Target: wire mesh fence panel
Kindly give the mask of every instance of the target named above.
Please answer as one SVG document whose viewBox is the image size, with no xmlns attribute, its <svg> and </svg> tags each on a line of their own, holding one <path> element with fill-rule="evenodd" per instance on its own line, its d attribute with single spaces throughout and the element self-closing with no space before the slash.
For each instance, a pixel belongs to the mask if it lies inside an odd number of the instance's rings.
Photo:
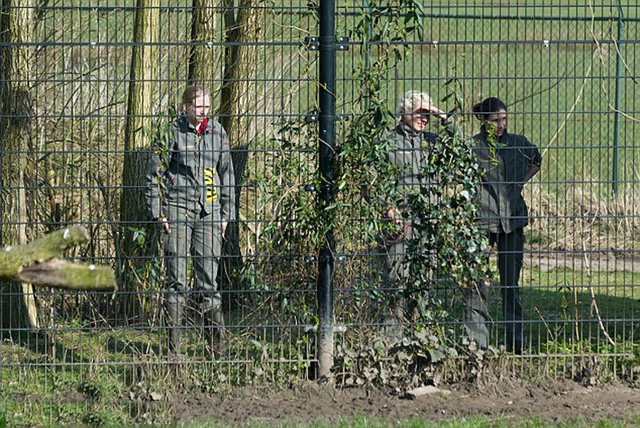
<svg viewBox="0 0 640 428">
<path fill-rule="evenodd" d="M 279 384 L 317 376 L 319 253 L 331 235 L 335 375 L 342 384 L 404 384 L 431 379 L 471 355 L 508 356 L 509 372 L 558 377 L 634 379 L 639 309 L 637 292 L 638 164 L 636 79 L 639 9 L 634 4 L 561 2 L 370 1 L 339 3 L 330 17 L 319 14 L 320 2 L 104 1 L 22 2 L 3 8 L 0 47 L 3 63 L 0 243 L 15 248 L 69 226 L 81 226 L 88 232 L 89 243 L 64 250 L 64 259 L 79 265 L 111 267 L 118 284 L 117 291 L 83 291 L 28 284 L 5 273 L 1 296 L 0 399 L 8 421 L 27 426 L 47 423 L 167 422 L 173 415 L 167 396 L 177 390 L 214 391 L 223 386 L 265 382 Z M 327 184 L 319 174 L 320 150 L 328 139 L 319 126 L 326 71 L 335 72 L 334 180 Z M 511 216 L 491 219 L 479 207 L 484 188 Z M 425 364 L 409 358 L 419 376 L 410 378 L 408 369 L 368 370 L 415 353 Z M 541 169 L 532 177 L 508 178 L 518 162 Z M 332 40 L 319 38 L 319 25 L 332 18 L 336 34 Z M 504 102 L 504 109 L 473 110 L 491 96 Z M 476 159 L 477 145 L 486 140 L 488 159 Z M 336 63 L 322 64 L 319 54 L 333 50 Z M 476 282 L 483 265 L 491 268 L 490 277 Z M 318 200 L 328 188 L 332 202 L 323 206 Z M 499 226 L 488 238 L 482 222 Z M 502 179 L 500 186 L 487 178 L 486 171 Z"/>
</svg>

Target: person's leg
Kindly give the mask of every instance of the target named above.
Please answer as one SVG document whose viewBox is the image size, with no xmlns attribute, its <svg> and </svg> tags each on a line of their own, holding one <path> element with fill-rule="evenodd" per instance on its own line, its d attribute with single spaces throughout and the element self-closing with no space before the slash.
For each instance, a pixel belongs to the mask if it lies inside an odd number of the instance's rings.
<svg viewBox="0 0 640 428">
<path fill-rule="evenodd" d="M 383 302 L 380 306 L 383 311 L 381 315 L 382 328 L 381 330 L 384 336 L 389 342 L 393 343 L 401 340 L 404 334 L 404 316 L 405 309 L 404 286 L 403 281 L 407 278 L 408 270 L 404 262 L 405 250 L 404 240 L 397 241 L 389 240 L 385 240 L 382 246 L 381 250 L 383 261 L 383 285 L 384 289 L 382 293 Z"/>
<path fill-rule="evenodd" d="M 505 324 L 506 346 L 509 352 L 521 353 L 526 344 L 522 329 L 523 311 L 519 287 L 519 278 L 522 266 L 523 260 L 524 243 L 525 241 L 523 229 L 519 229 L 509 234 L 499 234 L 498 241 L 498 266 L 500 274 L 500 281 L 503 304 L 503 312 Z"/>
<path fill-rule="evenodd" d="M 202 314 L 207 343 L 213 353 L 219 355 L 225 352 L 226 348 L 221 296 L 217 282 L 217 277 L 222 248 L 222 229 L 219 215 L 208 215 L 200 218 L 195 227 L 192 248 L 195 282 L 195 291 L 200 310 Z"/>
<path fill-rule="evenodd" d="M 165 237 L 165 263 L 166 267 L 165 288 L 165 305 L 168 328 L 168 345 L 171 353 L 179 354 L 181 329 L 183 320 L 183 311 L 188 290 L 187 264 L 193 223 L 187 210 L 172 206 L 167 209 L 171 230 Z"/>
<path fill-rule="evenodd" d="M 404 241 L 388 243 L 385 247 L 385 295 L 388 303 L 387 314 L 397 320 L 402 320 L 404 316 L 403 312 L 404 308 L 404 287 L 403 280 L 406 278 L 408 270 L 404 264 L 405 248 Z"/>
<path fill-rule="evenodd" d="M 489 344 L 489 332 L 488 323 L 491 319 L 488 304 L 488 297 L 491 289 L 483 282 L 481 282 L 472 289 L 465 288 L 463 291 L 464 317 L 465 327 L 470 339 L 476 342 L 481 349 L 486 349 Z M 488 245 L 492 246 L 496 244 L 497 234 L 492 233 L 488 233 Z M 489 263 L 489 258 L 487 257 L 486 263 Z"/>
<path fill-rule="evenodd" d="M 465 328 L 470 340 L 475 341 L 480 349 L 484 349 L 488 348 L 489 342 L 489 334 L 488 323 L 490 319 L 487 300 L 488 300 L 489 287 L 482 282 L 472 289 L 466 288 L 463 291 L 464 307 L 464 314 Z"/>
</svg>

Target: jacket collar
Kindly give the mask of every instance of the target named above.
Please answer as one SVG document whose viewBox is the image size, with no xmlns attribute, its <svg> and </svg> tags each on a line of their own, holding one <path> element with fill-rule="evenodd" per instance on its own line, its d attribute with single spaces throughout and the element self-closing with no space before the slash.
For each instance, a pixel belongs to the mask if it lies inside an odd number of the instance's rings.
<svg viewBox="0 0 640 428">
<path fill-rule="evenodd" d="M 421 134 L 423 132 L 417 132 L 403 121 L 400 121 L 397 126 L 396 129 L 398 133 L 404 136 L 412 138 L 417 136 Z"/>
<path fill-rule="evenodd" d="M 199 128 L 200 129 L 196 129 L 188 120 L 186 116 L 183 113 L 179 118 L 179 122 L 182 129 L 202 135 L 204 133 L 210 133 L 212 129 L 212 122 L 209 118 L 205 118 L 205 119 L 201 124 Z"/>
<path fill-rule="evenodd" d="M 509 140 L 509 134 L 507 129 L 506 128 L 503 134 L 498 140 L 498 142 L 508 142 Z M 486 140 L 488 140 L 489 134 L 488 130 L 486 129 L 484 125 L 482 125 L 481 128 L 481 133 L 482 137 Z"/>
</svg>

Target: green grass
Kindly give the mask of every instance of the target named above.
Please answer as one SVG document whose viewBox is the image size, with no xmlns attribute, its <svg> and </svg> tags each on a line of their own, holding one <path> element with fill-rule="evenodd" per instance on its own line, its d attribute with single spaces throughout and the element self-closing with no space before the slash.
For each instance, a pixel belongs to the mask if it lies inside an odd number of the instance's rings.
<svg viewBox="0 0 640 428">
<path fill-rule="evenodd" d="M 575 271 L 563 268 L 545 272 L 533 270 L 524 272 L 522 283 L 528 285 L 523 287 L 522 297 L 528 318 L 535 322 L 528 324 L 531 337 L 546 338 L 554 342 L 560 339 L 603 341 L 605 332 L 615 341 L 634 341 L 635 328 L 634 321 L 640 318 L 640 306 L 637 302 L 637 291 L 633 285 L 640 281 L 640 272 L 594 272 L 590 275 L 583 271 Z"/>
<path fill-rule="evenodd" d="M 571 358 L 582 356 L 597 356 L 608 378 L 615 378 L 640 365 L 640 350 L 637 344 L 638 337 L 637 322 L 640 317 L 640 306 L 635 285 L 640 281 L 640 272 L 596 271 L 590 273 L 563 268 L 558 268 L 543 272 L 536 268 L 525 266 L 521 275 L 521 296 L 523 304 L 523 329 L 529 343 L 528 353 L 539 356 L 536 360 L 543 362 L 550 357 Z M 464 334 L 464 329 L 460 322 L 463 318 L 463 306 L 461 295 L 446 284 L 431 293 L 440 302 L 447 315 L 441 322 L 444 327 L 453 329 L 457 335 Z M 495 286 L 489 290 L 489 310 L 492 320 L 490 331 L 490 344 L 497 349 L 504 345 L 502 337 L 504 332 L 500 292 Z M 568 372 L 562 367 L 563 361 L 558 360 L 558 366 L 545 369 L 551 377 L 565 377 Z"/>
<path fill-rule="evenodd" d="M 345 418 L 338 421 L 323 423 L 314 422 L 302 423 L 285 422 L 271 423 L 249 422 L 241 426 L 248 428 L 625 428 L 635 426 L 640 422 L 640 416 L 628 421 L 614 421 L 606 419 L 591 420 L 577 419 L 571 419 L 561 422 L 555 422 L 533 417 L 515 419 L 507 417 L 499 417 L 491 418 L 478 416 L 439 422 L 421 419 L 408 419 L 389 422 L 370 417 Z M 238 426 L 213 422 L 205 422 L 203 423 L 192 423 L 171 425 L 177 428 L 229 428 Z M 125 428 L 129 425 L 107 424 L 99 425 L 107 428 L 111 427 Z"/>
<path fill-rule="evenodd" d="M 184 364 L 169 364 L 165 345 L 159 342 L 165 338 L 163 329 L 134 330 L 125 328 L 102 331 L 78 328 L 66 331 L 63 327 L 44 338 L 43 334 L 25 332 L 5 335 L 0 343 L 0 403 L 5 403 L 7 419 L 23 426 L 47 426 L 51 423 L 120 426 L 132 421 L 166 423 L 171 419 L 171 397 L 179 396 L 193 390 L 199 393 L 213 393 L 232 384 L 263 383 L 279 385 L 302 378 L 307 368 L 307 351 L 302 351 L 297 343 L 290 344 L 253 340 L 235 336 L 230 339 L 230 361 L 214 363 L 204 348 L 198 328 L 184 334 L 182 352 L 188 357 Z"/>
<path fill-rule="evenodd" d="M 573 419 L 562 422 L 554 422 L 537 418 L 524 418 L 516 420 L 506 417 L 487 418 L 483 417 L 472 417 L 440 422 L 420 419 L 413 419 L 388 422 L 368 417 L 360 417 L 328 423 L 284 423 L 265 424 L 253 422 L 242 426 L 249 428 L 264 428 L 268 427 L 287 428 L 404 428 L 422 428 L 426 427 L 433 428 L 624 428 L 632 426 L 640 422 L 639 418 L 629 421 L 622 422 L 603 419 L 592 421 Z M 229 425 L 214 423 L 206 423 L 202 424 L 192 424 L 180 425 L 181 428 L 226 428 L 231 426 Z"/>
</svg>

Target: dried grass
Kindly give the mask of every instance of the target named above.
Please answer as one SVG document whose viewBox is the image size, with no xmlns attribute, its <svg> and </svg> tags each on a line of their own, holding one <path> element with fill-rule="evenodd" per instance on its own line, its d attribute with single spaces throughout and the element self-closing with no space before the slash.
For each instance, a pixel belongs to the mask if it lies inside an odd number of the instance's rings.
<svg viewBox="0 0 640 428">
<path fill-rule="evenodd" d="M 545 237 L 541 240 L 546 242 L 550 248 L 571 251 L 581 251 L 586 248 L 591 251 L 606 251 L 613 248 L 617 250 L 632 250 L 638 243 L 637 236 L 640 225 L 639 215 L 640 209 L 636 200 L 637 186 L 629 186 L 620 190 L 614 196 L 605 196 L 596 191 L 600 186 L 590 181 L 575 183 L 568 182 L 561 190 L 555 193 L 543 190 L 544 186 L 535 183 L 525 188 L 525 197 L 532 221 L 531 226 L 535 235 Z"/>
</svg>

